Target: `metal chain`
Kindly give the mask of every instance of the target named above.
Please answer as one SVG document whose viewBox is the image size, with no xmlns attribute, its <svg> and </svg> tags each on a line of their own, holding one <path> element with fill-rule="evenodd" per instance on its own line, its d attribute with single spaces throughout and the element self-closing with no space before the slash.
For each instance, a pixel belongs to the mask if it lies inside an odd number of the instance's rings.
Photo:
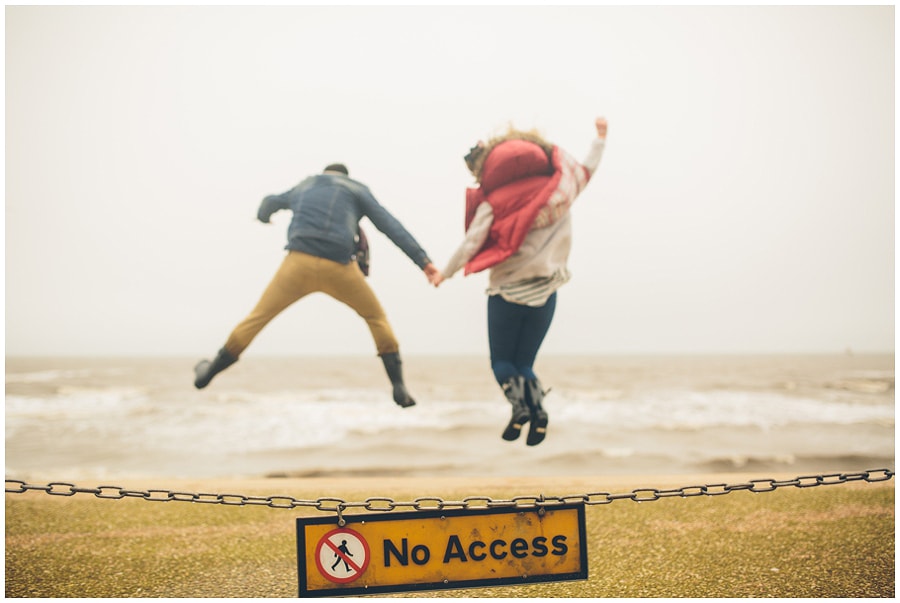
<svg viewBox="0 0 900 603">
<path fill-rule="evenodd" d="M 324 512 L 334 512 L 339 516 L 348 509 L 360 508 L 373 512 L 385 512 L 403 508 L 418 510 L 441 510 L 450 508 L 477 509 L 508 507 L 525 509 L 536 508 L 541 511 L 546 507 L 575 503 L 590 505 L 604 505 L 619 500 L 630 500 L 636 502 L 650 502 L 669 497 L 717 496 L 744 490 L 756 493 L 770 492 L 783 487 L 809 488 L 817 486 L 841 484 L 855 481 L 878 482 L 892 479 L 894 472 L 888 469 L 875 469 L 854 473 L 839 473 L 802 476 L 789 480 L 755 479 L 745 483 L 694 485 L 673 489 L 639 488 L 627 493 L 594 492 L 561 496 L 522 496 L 498 500 L 485 496 L 470 496 L 459 501 L 445 500 L 439 497 L 423 497 L 408 501 L 397 501 L 387 497 L 371 497 L 359 502 L 347 501 L 339 498 L 323 497 L 313 500 L 304 500 L 285 495 L 261 496 L 181 492 L 162 489 L 129 490 L 116 486 L 101 485 L 95 488 L 82 488 L 67 482 L 51 482 L 44 485 L 29 484 L 22 480 L 6 479 L 6 493 L 23 493 L 30 490 L 42 491 L 52 496 L 72 496 L 76 494 L 92 494 L 98 499 L 121 499 L 130 497 L 159 502 L 175 501 L 238 506 L 261 506 L 291 509 L 301 507 L 309 507 Z"/>
</svg>

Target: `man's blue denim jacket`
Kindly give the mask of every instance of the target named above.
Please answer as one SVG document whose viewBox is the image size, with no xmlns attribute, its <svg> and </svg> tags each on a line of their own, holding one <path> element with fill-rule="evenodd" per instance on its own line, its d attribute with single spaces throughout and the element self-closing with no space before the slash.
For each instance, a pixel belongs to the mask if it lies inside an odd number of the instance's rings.
<svg viewBox="0 0 900 603">
<path fill-rule="evenodd" d="M 298 251 L 345 264 L 351 261 L 356 249 L 356 239 L 361 218 L 366 217 L 416 264 L 422 269 L 430 262 L 425 251 L 403 225 L 380 204 L 365 185 L 339 173 L 328 172 L 306 178 L 291 190 L 279 195 L 270 195 L 264 198 L 258 210 L 258 219 L 267 224 L 272 214 L 279 210 L 290 209 L 294 214 L 288 230 L 288 242 L 286 249 Z"/>
</svg>

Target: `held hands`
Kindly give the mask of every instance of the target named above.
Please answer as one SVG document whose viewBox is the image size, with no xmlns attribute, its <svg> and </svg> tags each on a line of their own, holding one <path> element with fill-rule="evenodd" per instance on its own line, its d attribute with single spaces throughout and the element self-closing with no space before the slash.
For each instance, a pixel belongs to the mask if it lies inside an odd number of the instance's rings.
<svg viewBox="0 0 900 603">
<path fill-rule="evenodd" d="M 604 139 L 606 139 L 608 122 L 605 117 L 596 117 L 595 124 L 596 128 L 598 137 Z"/>
<path fill-rule="evenodd" d="M 432 263 L 428 263 L 423 269 L 429 281 L 434 287 L 438 287 L 444 280 L 442 273 Z"/>
</svg>

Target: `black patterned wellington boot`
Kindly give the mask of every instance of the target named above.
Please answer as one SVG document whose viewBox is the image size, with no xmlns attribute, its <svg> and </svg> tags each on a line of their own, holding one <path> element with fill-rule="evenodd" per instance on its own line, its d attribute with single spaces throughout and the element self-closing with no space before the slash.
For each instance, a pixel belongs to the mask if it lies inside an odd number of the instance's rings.
<svg viewBox="0 0 900 603">
<path fill-rule="evenodd" d="M 526 442 L 527 446 L 534 446 L 542 442 L 546 435 L 548 420 L 548 414 L 542 406 L 542 401 L 546 393 L 538 379 L 532 379 L 527 381 L 525 385 L 526 393 L 526 400 L 530 411 L 531 423 Z"/>
<path fill-rule="evenodd" d="M 502 435 L 503 440 L 513 441 L 519 438 L 523 426 L 531 419 L 531 414 L 525 400 L 525 392 L 524 377 L 520 376 L 516 376 L 511 378 L 502 385 L 505 396 L 512 406 L 512 412 L 510 420 Z"/>
</svg>

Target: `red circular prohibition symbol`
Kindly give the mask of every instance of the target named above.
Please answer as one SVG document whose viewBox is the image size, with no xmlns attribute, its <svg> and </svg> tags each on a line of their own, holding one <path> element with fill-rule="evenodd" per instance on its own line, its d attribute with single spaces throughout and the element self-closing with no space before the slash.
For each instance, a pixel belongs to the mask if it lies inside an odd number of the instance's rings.
<svg viewBox="0 0 900 603">
<path fill-rule="evenodd" d="M 370 550 L 367 542 L 360 534 L 353 530 L 346 528 L 338 528 L 327 533 L 319 541 L 316 547 L 315 556 L 316 564 L 321 576 L 332 582 L 342 584 L 356 581 L 365 571 L 370 561 Z M 331 552 L 335 561 L 334 565 L 324 564 L 322 560 L 323 552 L 327 553 Z M 363 553 L 361 559 L 350 551 L 351 546 L 359 553 L 361 548 Z M 347 575 L 340 576 L 341 572 Z"/>
</svg>

